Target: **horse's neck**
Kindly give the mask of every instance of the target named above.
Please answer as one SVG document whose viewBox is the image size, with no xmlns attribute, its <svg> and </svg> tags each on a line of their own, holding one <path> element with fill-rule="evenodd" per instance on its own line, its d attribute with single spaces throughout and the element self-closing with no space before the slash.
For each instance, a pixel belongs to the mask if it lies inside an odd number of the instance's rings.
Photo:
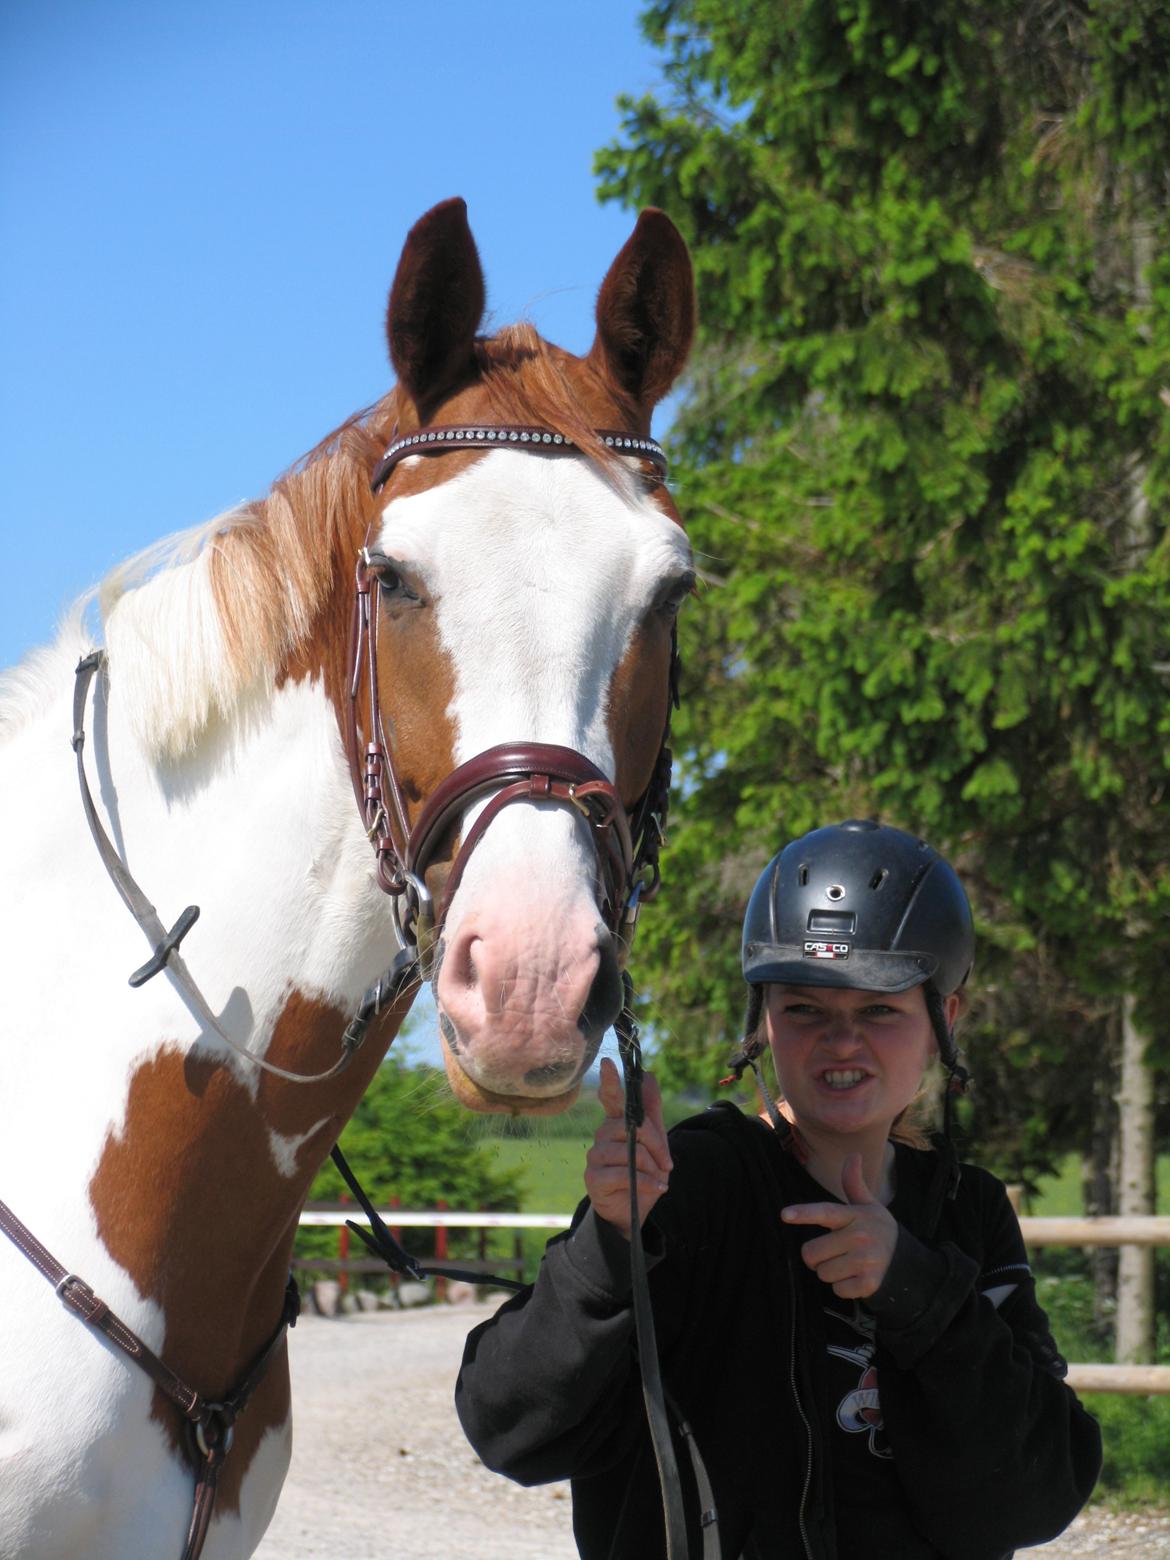
<svg viewBox="0 0 1170 1560">
<path fill-rule="evenodd" d="M 257 1343 L 230 1335 L 256 1288 L 276 1286 L 307 1185 L 355 1104 L 397 1024 L 393 1017 L 346 1073 L 327 1084 L 296 1085 L 262 1074 L 207 1032 L 168 973 L 132 992 L 125 979 L 150 951 L 101 864 L 83 818 L 69 743 L 71 686 L 65 687 L 38 721 L 0 748 L 9 811 L 5 852 L 23 896 L 3 895 L 1 937 L 11 972 L 3 1022 L 6 1091 L 16 1119 L 0 1149 L 0 1192 L 63 1260 L 99 1285 L 105 1254 L 164 1315 L 175 1369 L 184 1364 L 171 1319 L 201 1300 L 201 1331 L 224 1329 L 223 1358 Z M 345 1019 L 392 953 L 386 907 L 372 882 L 370 850 L 358 823 L 332 705 L 316 681 L 288 682 L 181 763 L 159 765 L 142 751 L 119 704 L 116 664 L 108 694 L 95 697 L 88 722 L 87 763 L 98 810 L 135 878 L 168 926 L 187 903 L 199 904 L 202 916 L 183 946 L 183 957 L 207 1005 L 238 1045 L 296 1072 L 321 1072 L 337 1058 Z M 251 1326 L 261 1332 L 275 1321 L 267 1299 Z"/>
</svg>

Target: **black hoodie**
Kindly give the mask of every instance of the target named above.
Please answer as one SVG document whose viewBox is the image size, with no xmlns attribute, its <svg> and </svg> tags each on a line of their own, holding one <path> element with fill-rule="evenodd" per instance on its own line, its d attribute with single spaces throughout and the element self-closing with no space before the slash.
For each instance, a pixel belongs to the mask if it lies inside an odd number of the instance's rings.
<svg viewBox="0 0 1170 1560">
<path fill-rule="evenodd" d="M 1061 1533 L 1090 1494 L 1101 1464 L 1100 1431 L 1062 1379 L 1065 1370 L 1034 1292 L 1019 1228 L 1000 1181 L 968 1165 L 956 1181 L 951 1153 L 896 1147 L 894 1215 L 901 1226 L 895 1255 L 881 1291 L 864 1304 L 840 1300 L 800 1261 L 800 1246 L 820 1230 L 781 1224 L 780 1209 L 790 1203 L 831 1200 L 763 1123 L 721 1104 L 673 1129 L 671 1185 L 643 1226 L 659 1350 L 667 1396 L 692 1428 L 716 1496 L 721 1554 L 728 1560 L 789 1556 L 820 1560 L 996 1560 Z M 549 1243 L 536 1282 L 469 1335 L 455 1401 L 468 1438 L 488 1466 L 526 1485 L 572 1478 L 574 1532 L 586 1559 L 654 1560 L 665 1553 L 662 1508 L 634 1347 L 628 1243 L 584 1202 L 570 1230 Z M 675 1437 L 694 1555 L 700 1554 L 699 1503 L 686 1451 Z"/>
</svg>

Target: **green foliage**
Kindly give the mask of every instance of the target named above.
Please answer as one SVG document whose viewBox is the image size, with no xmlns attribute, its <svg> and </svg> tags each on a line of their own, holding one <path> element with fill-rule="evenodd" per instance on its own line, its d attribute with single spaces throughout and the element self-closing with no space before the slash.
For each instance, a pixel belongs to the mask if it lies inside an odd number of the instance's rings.
<svg viewBox="0 0 1170 1560">
<path fill-rule="evenodd" d="M 1128 1507 L 1151 1505 L 1164 1508 L 1170 1483 L 1170 1397 L 1083 1394 L 1084 1405 L 1101 1424 L 1104 1454 L 1102 1473 L 1093 1500 Z M 1039 1271 L 1037 1291 L 1062 1354 L 1069 1360 L 1081 1363 L 1112 1360 L 1112 1330 L 1103 1331 L 1095 1322 L 1092 1283 L 1083 1273 L 1085 1260 L 1082 1253 L 1044 1251 L 1036 1265 Z M 1163 1298 L 1170 1294 L 1170 1253 L 1161 1253 L 1157 1286 Z M 1161 1312 L 1163 1323 L 1157 1359 L 1170 1363 L 1170 1334 L 1166 1332 L 1164 1303 Z"/>
<path fill-rule="evenodd" d="M 376 1073 L 339 1140 L 342 1151 L 374 1204 L 384 1205 L 395 1199 L 405 1209 L 434 1209 L 442 1200 L 455 1209 L 511 1209 L 518 1206 L 521 1180 L 516 1172 L 497 1164 L 490 1142 L 450 1093 L 441 1071 L 412 1065 L 392 1052 Z M 303 1230 L 298 1234 L 296 1250 L 299 1256 L 336 1255 L 337 1235 L 333 1230 Z M 347 1189 L 331 1160 L 317 1173 L 309 1192 L 309 1200 L 337 1201 Z M 417 1231 L 405 1244 L 417 1254 L 434 1254 L 427 1231 Z M 453 1236 L 453 1251 L 460 1244 Z"/>
<path fill-rule="evenodd" d="M 490 1140 L 494 1164 L 516 1175 L 520 1186 L 519 1208 L 524 1212 L 572 1214 L 584 1195 L 583 1179 L 586 1154 L 594 1136 L 592 1132 L 573 1137 L 499 1137 Z"/>
<path fill-rule="evenodd" d="M 1101 1425 L 1104 1454 L 1101 1476 L 1093 1497 L 1095 1501 L 1128 1506 L 1150 1505 L 1164 1510 L 1170 1479 L 1170 1397 L 1121 1397 L 1102 1394 L 1085 1394 L 1084 1405 Z"/>
<path fill-rule="evenodd" d="M 682 503 L 708 586 L 683 623 L 684 703 L 676 724 L 679 781 L 663 899 L 641 922 L 637 971 L 653 995 L 666 1081 L 710 1088 L 737 1033 L 742 1000 L 736 940 L 753 877 L 784 840 L 817 824 L 862 812 L 917 830 L 950 854 L 970 887 L 980 931 L 979 991 L 966 1024 L 982 1088 L 967 1130 L 1029 1177 L 1046 1169 L 1048 1154 L 1086 1141 L 1092 1086 L 1109 1057 L 1116 994 L 1133 990 L 1148 1024 L 1170 996 L 1170 841 L 1166 802 L 1170 765 L 1170 550 L 1165 521 L 1170 474 L 1170 242 L 1170 30 L 1164 5 L 1102 0 L 1090 7 L 889 0 L 659 0 L 644 12 L 644 29 L 665 53 L 663 95 L 624 101 L 624 137 L 597 156 L 602 198 L 666 207 L 694 246 L 703 333 L 674 436 Z"/>
</svg>

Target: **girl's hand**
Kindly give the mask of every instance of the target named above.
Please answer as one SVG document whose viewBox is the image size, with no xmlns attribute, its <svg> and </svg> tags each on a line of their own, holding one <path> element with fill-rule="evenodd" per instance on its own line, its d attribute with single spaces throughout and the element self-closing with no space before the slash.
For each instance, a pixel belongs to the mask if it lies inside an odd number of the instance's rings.
<svg viewBox="0 0 1170 1560">
<path fill-rule="evenodd" d="M 844 1205 L 834 1202 L 793 1205 L 781 1210 L 785 1223 L 819 1225 L 830 1232 L 805 1243 L 801 1251 L 804 1262 L 842 1299 L 866 1299 L 880 1288 L 892 1259 L 898 1236 L 898 1224 L 885 1206 L 874 1197 L 864 1178 L 861 1154 L 851 1154 L 842 1167 L 842 1186 L 847 1201 Z"/>
<path fill-rule="evenodd" d="M 584 1179 L 586 1190 L 595 1212 L 630 1238 L 630 1213 L 627 1132 L 624 1119 L 625 1093 L 617 1067 L 611 1059 L 603 1058 L 600 1065 L 600 1086 L 597 1094 L 606 1112 L 588 1152 Z M 642 1224 L 666 1188 L 673 1167 L 663 1120 L 660 1091 L 652 1074 L 644 1074 L 643 1091 L 645 1119 L 637 1131 L 637 1191 L 639 1219 Z"/>
</svg>

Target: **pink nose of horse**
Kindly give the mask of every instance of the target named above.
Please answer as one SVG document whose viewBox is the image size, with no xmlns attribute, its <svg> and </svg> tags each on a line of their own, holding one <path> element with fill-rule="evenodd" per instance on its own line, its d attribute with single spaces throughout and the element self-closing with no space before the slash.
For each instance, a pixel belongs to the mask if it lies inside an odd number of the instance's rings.
<svg viewBox="0 0 1170 1560">
<path fill-rule="evenodd" d="M 559 920 L 555 927 L 535 916 L 494 920 L 473 915 L 462 922 L 446 944 L 436 988 L 442 1033 L 452 1061 L 479 1090 L 508 1098 L 551 1099 L 572 1089 L 595 1055 L 606 1028 L 617 1015 L 621 994 L 620 975 L 610 936 L 593 910 L 584 910 L 569 921 Z"/>
</svg>

